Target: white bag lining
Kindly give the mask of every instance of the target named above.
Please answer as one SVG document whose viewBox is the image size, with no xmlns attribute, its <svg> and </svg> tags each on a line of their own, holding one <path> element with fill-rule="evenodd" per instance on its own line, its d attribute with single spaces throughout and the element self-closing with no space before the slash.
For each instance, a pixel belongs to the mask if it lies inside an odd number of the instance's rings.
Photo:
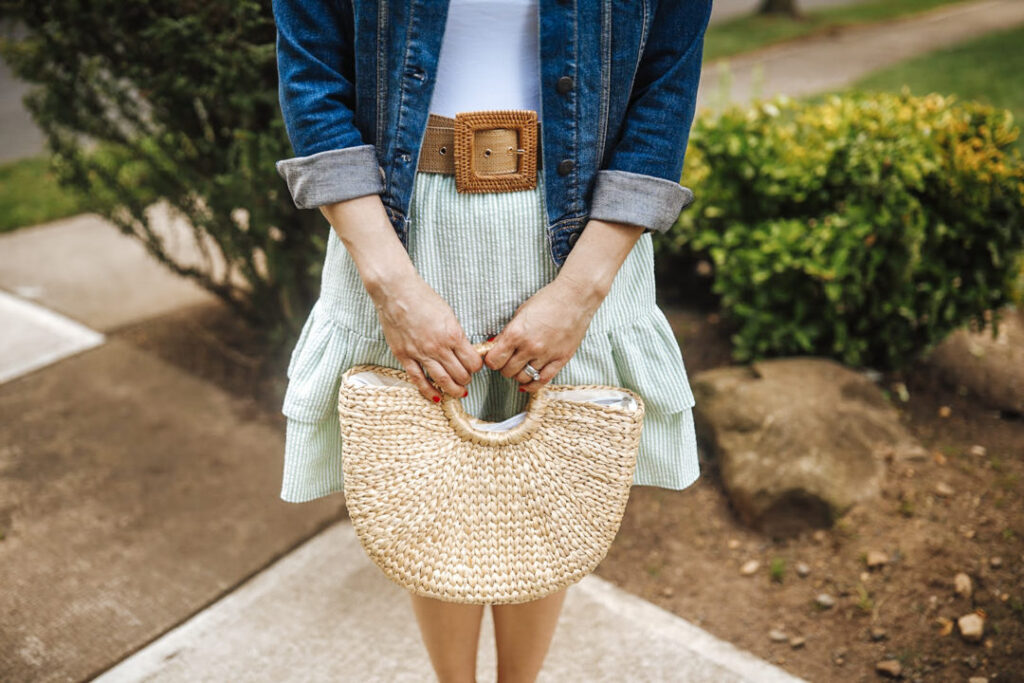
<svg viewBox="0 0 1024 683">
<path fill-rule="evenodd" d="M 616 390 L 582 389 L 547 391 L 547 395 L 553 399 L 586 402 L 613 407 L 634 412 L 637 408 L 635 399 L 627 392 Z M 411 383 L 396 377 L 385 375 L 372 371 L 362 371 L 348 376 L 346 383 L 357 386 L 398 386 L 403 385 L 414 387 Z M 486 431 L 505 431 L 511 429 L 525 420 L 527 412 L 523 411 L 500 422 L 488 422 L 470 415 L 468 420 L 473 427 Z"/>
</svg>

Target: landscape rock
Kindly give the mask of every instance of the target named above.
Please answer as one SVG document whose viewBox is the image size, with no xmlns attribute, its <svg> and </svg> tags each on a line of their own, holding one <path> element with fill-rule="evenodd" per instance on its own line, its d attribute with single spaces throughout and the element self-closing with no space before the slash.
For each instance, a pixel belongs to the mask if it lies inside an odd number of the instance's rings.
<svg viewBox="0 0 1024 683">
<path fill-rule="evenodd" d="M 963 639 L 969 642 L 980 642 L 983 634 L 984 626 L 984 621 L 981 616 L 976 613 L 970 613 L 961 617 L 957 621 L 957 625 Z"/>
<path fill-rule="evenodd" d="M 889 560 L 888 555 L 884 552 L 876 550 L 867 551 L 866 560 L 866 564 L 869 569 L 873 569 L 881 567 L 887 564 Z"/>
<path fill-rule="evenodd" d="M 793 536 L 809 528 L 827 528 L 856 502 L 877 497 L 885 469 L 885 457 L 901 461 L 924 451 L 899 420 L 898 412 L 890 405 L 877 385 L 864 375 L 828 358 L 795 357 L 760 361 L 744 366 L 720 367 L 698 373 L 693 377 L 697 431 L 705 446 L 719 461 L 723 485 L 738 516 L 748 525 L 777 537 Z"/>
<path fill-rule="evenodd" d="M 953 387 L 962 386 L 992 408 L 1024 414 L 1024 311 L 1008 307 L 1002 310 L 998 334 L 993 339 L 991 323 L 981 332 L 972 332 L 966 327 L 955 331 L 933 349 L 924 359 L 925 363 L 933 368 L 941 379 Z"/>
<path fill-rule="evenodd" d="M 777 629 L 771 629 L 769 632 L 769 637 L 772 641 L 777 642 L 783 642 L 788 640 L 788 636 L 784 631 Z"/>
<path fill-rule="evenodd" d="M 835 600 L 830 594 L 826 593 L 821 593 L 816 596 L 815 602 L 821 607 L 826 608 L 830 608 L 835 605 Z"/>
<path fill-rule="evenodd" d="M 884 660 L 876 663 L 876 671 L 886 676 L 893 678 L 898 678 L 902 676 L 902 668 L 900 662 L 897 660 Z"/>
<path fill-rule="evenodd" d="M 741 574 L 746 576 L 753 575 L 758 569 L 760 565 L 759 561 L 755 559 L 751 559 L 746 562 L 741 566 L 740 570 Z"/>
<path fill-rule="evenodd" d="M 971 597 L 973 590 L 972 581 L 969 575 L 963 572 L 956 573 L 954 580 L 954 588 L 956 595 L 967 598 Z"/>
</svg>

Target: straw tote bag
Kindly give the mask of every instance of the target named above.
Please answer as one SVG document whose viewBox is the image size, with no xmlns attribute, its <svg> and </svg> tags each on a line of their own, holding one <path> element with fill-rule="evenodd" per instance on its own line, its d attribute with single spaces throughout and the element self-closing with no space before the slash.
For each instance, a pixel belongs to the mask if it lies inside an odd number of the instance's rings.
<svg viewBox="0 0 1024 683">
<path fill-rule="evenodd" d="M 403 370 L 364 363 L 343 372 L 338 398 L 342 443 L 344 491 L 350 518 L 363 550 L 392 581 L 417 594 L 451 602 L 481 604 L 518 603 L 538 599 L 576 582 L 591 572 L 605 556 L 621 525 L 635 469 L 644 410 L 642 399 L 630 389 L 600 385 L 546 385 L 531 394 L 525 411 L 502 422 L 485 422 L 466 413 L 459 399 L 444 394 L 441 403 L 427 402 Z M 474 346 L 483 355 L 494 343 L 484 342 Z"/>
</svg>

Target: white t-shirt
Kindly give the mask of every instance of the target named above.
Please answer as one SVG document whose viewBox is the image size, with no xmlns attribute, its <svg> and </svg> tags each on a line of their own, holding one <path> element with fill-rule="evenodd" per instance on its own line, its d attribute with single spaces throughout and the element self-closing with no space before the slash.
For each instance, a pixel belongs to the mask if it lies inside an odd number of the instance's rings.
<svg viewBox="0 0 1024 683">
<path fill-rule="evenodd" d="M 429 112 L 454 118 L 456 112 L 497 109 L 527 109 L 539 112 L 538 0 L 451 0 L 439 56 L 437 78 L 433 91 Z"/>
</svg>

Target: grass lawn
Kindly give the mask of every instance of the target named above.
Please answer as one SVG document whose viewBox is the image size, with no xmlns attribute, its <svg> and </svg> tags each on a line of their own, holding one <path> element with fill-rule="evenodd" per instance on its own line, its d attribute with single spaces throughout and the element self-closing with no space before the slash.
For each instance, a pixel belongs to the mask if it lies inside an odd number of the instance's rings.
<svg viewBox="0 0 1024 683">
<path fill-rule="evenodd" d="M 89 211 L 89 207 L 75 196 L 60 188 L 48 167 L 48 159 L 44 157 L 33 157 L 0 165 L 0 233 L 12 231 L 17 228 L 38 224 Z"/>
<path fill-rule="evenodd" d="M 851 87 L 873 90 L 897 91 L 905 84 L 915 96 L 937 91 L 946 95 L 956 95 L 959 100 L 977 100 L 1012 111 L 1016 127 L 1024 125 L 1024 55 L 1024 26 L 987 35 L 948 48 L 944 48 L 869 74 L 856 82 Z M 1024 130 L 1015 144 L 1024 152 Z"/>
<path fill-rule="evenodd" d="M 847 25 L 887 20 L 932 9 L 943 5 L 952 4 L 958 0 L 871 0 L 850 5 L 807 10 L 803 19 L 750 15 L 711 25 L 706 32 L 704 55 L 705 62 L 763 47 L 774 43 L 828 31 L 834 28 Z"/>
</svg>

